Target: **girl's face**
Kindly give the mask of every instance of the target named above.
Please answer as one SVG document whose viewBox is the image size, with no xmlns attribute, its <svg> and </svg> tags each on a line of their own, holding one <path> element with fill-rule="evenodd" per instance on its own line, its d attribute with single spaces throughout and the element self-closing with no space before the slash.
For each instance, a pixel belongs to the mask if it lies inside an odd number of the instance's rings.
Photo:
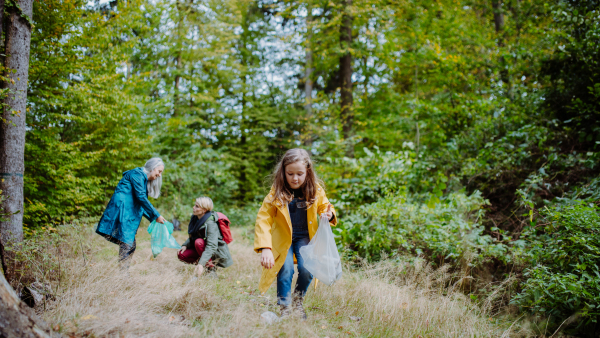
<svg viewBox="0 0 600 338">
<path fill-rule="evenodd" d="M 306 165 L 301 161 L 289 164 L 285 167 L 285 172 L 286 180 L 289 186 L 293 189 L 298 189 L 304 184 L 306 177 L 307 170 Z"/>
<path fill-rule="evenodd" d="M 202 208 L 196 203 L 193 208 L 193 214 L 197 216 L 201 216 L 205 214 L 206 212 L 206 210 Z"/>
</svg>

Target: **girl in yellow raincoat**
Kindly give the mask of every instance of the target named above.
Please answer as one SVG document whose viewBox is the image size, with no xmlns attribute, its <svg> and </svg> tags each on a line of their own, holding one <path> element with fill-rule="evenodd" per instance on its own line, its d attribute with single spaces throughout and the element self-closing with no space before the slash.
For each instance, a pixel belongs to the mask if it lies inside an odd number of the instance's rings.
<svg viewBox="0 0 600 338">
<path fill-rule="evenodd" d="M 313 277 L 304 267 L 304 263 L 299 251 L 301 247 L 307 245 L 318 229 L 318 216 L 326 217 L 332 226 L 338 223 L 334 211 L 316 174 L 308 152 L 302 149 L 292 149 L 287 151 L 275 168 L 273 175 L 273 184 L 270 192 L 265 198 L 257 216 L 255 227 L 255 235 L 254 248 L 256 252 L 261 253 L 261 263 L 263 270 L 259 286 L 260 292 L 264 294 L 277 277 L 277 295 L 282 317 L 288 316 L 293 312 L 306 320 L 306 313 L 303 307 L 303 301 L 304 297 Z M 294 261 L 297 261 L 298 271 L 298 276 L 293 295 L 291 289 L 294 272 Z"/>
</svg>

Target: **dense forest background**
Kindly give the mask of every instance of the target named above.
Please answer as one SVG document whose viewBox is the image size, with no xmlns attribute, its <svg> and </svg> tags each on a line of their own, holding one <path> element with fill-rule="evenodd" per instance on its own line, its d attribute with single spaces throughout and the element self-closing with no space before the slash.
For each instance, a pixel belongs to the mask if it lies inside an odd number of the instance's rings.
<svg viewBox="0 0 600 338">
<path fill-rule="evenodd" d="M 24 228 L 27 236 L 84 217 L 99 217 L 124 171 L 141 165 L 153 155 L 166 161 L 162 196 L 153 202 L 167 218 L 187 219 L 196 196 L 208 195 L 240 225 L 252 224 L 256 209 L 269 187 L 268 176 L 278 158 L 288 148 L 303 147 L 312 153 L 331 199 L 339 211 L 341 223 L 335 231 L 340 247 L 350 261 L 390 259 L 419 255 L 436 264 L 470 271 L 476 281 L 467 287 L 473 301 L 500 288 L 507 289 L 499 303 L 547 319 L 551 329 L 566 323 L 568 333 L 593 336 L 600 318 L 600 167 L 600 2 L 596 0 L 568 1 L 506 0 L 326 0 L 278 1 L 258 0 L 47 0 L 34 2 L 29 79 L 24 186 Z"/>
</svg>

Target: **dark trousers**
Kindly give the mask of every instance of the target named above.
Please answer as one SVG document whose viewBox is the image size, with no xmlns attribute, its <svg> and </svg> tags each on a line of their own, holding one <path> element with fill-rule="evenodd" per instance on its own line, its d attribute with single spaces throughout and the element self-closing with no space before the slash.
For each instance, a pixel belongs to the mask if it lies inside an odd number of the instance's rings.
<svg viewBox="0 0 600 338">
<path fill-rule="evenodd" d="M 119 245 L 119 258 L 118 260 L 121 266 L 121 269 L 126 270 L 129 268 L 130 261 L 132 256 L 136 249 L 136 240 L 130 245 L 123 242 L 109 235 L 104 235 L 103 237 L 110 242 Z"/>
<path fill-rule="evenodd" d="M 136 249 L 136 243 L 135 239 L 132 245 L 131 245 L 121 242 L 119 244 L 119 262 L 124 261 L 130 259 Z"/>
<path fill-rule="evenodd" d="M 119 261 L 122 270 L 128 270 L 132 256 L 134 252 L 136 249 L 136 243 L 135 239 L 132 245 L 131 245 L 121 242 L 119 244 Z"/>
</svg>

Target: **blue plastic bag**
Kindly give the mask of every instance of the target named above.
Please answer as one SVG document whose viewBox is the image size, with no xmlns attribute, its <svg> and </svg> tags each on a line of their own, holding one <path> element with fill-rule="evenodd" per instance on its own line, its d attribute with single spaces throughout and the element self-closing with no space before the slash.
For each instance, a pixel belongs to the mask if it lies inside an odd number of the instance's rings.
<svg viewBox="0 0 600 338">
<path fill-rule="evenodd" d="M 174 228 L 173 224 L 167 221 L 163 224 L 153 221 L 150 225 L 147 230 L 151 237 L 151 248 L 153 256 L 155 257 L 162 252 L 164 247 L 178 249 L 181 247 L 172 235 L 172 234 Z"/>
</svg>

